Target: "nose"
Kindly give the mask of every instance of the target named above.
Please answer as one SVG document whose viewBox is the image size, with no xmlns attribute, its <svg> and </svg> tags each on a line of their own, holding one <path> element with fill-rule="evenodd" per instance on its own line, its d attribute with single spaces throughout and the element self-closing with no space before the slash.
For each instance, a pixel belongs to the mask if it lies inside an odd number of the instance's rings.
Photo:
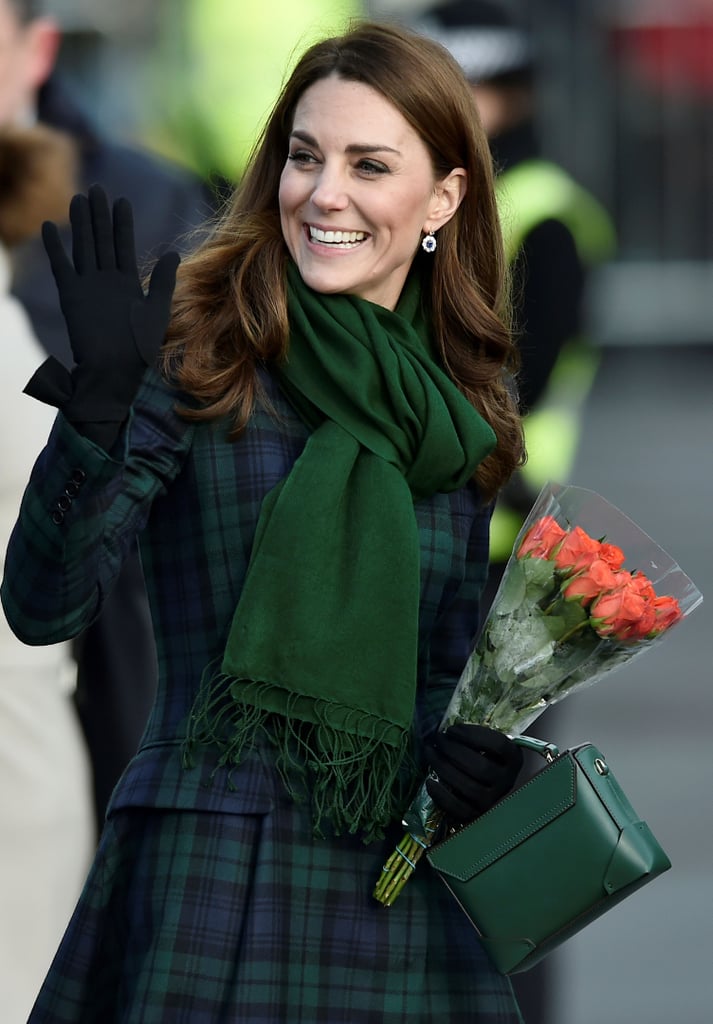
<svg viewBox="0 0 713 1024">
<path fill-rule="evenodd" d="M 325 164 L 321 169 L 315 183 L 311 198 L 315 206 L 322 210 L 342 210 L 348 206 L 349 201 L 345 178 L 343 173 L 333 165 L 329 166 Z"/>
</svg>

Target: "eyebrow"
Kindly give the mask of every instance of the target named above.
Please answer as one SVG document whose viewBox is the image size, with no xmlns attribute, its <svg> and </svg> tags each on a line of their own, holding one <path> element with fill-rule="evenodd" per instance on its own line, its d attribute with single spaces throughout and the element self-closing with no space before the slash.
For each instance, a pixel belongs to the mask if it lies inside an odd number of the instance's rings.
<svg viewBox="0 0 713 1024">
<path fill-rule="evenodd" d="M 365 154 L 379 152 L 387 152 L 400 155 L 400 151 L 384 144 L 377 143 L 371 144 L 354 143 L 346 146 L 346 152 L 352 154 Z M 294 130 L 289 137 L 298 139 L 316 148 L 320 148 L 317 140 L 307 132 L 299 130 Z"/>
</svg>

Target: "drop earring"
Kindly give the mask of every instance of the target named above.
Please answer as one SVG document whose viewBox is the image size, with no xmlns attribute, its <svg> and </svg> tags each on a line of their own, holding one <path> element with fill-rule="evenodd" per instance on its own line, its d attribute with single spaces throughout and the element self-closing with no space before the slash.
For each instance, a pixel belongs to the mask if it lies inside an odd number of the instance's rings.
<svg viewBox="0 0 713 1024">
<path fill-rule="evenodd" d="M 421 244 L 422 248 L 426 253 L 431 254 L 437 249 L 437 241 L 433 231 L 428 231 L 422 240 Z"/>
</svg>

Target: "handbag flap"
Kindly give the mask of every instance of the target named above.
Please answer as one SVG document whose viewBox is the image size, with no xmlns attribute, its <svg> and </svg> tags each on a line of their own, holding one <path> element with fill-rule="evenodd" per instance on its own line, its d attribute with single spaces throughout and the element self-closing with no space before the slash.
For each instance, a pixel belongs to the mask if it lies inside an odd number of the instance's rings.
<svg viewBox="0 0 713 1024">
<path fill-rule="evenodd" d="M 523 785 L 512 792 L 465 828 L 427 851 L 427 859 L 440 873 L 465 882 L 529 838 L 573 806 L 576 800 L 576 767 L 571 754 L 567 751 Z"/>
</svg>

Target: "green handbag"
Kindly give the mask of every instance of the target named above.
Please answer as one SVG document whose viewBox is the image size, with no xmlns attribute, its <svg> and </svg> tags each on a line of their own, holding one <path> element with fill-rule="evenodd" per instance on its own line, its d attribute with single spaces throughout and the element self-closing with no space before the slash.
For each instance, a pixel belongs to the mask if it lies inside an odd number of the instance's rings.
<svg viewBox="0 0 713 1024">
<path fill-rule="evenodd" d="M 589 742 L 560 753 L 554 745 L 528 737 L 517 737 L 517 742 L 544 755 L 550 763 L 471 824 L 429 849 L 427 858 L 473 923 L 491 960 L 501 973 L 512 974 L 527 970 L 567 939 L 672 865 L 646 823 L 640 820 L 600 751 Z"/>
</svg>

